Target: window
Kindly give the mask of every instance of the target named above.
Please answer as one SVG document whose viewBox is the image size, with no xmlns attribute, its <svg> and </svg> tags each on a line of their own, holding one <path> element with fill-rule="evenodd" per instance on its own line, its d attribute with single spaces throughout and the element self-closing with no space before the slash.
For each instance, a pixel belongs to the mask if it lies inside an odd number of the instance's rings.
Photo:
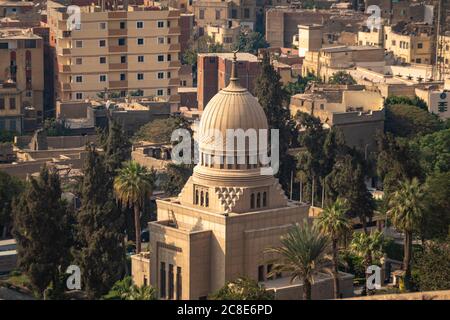
<svg viewBox="0 0 450 320">
<path fill-rule="evenodd" d="M 171 39 L 169 36 L 167 39 L 167 44 L 171 44 Z"/>
<path fill-rule="evenodd" d="M 231 18 L 233 19 L 237 19 L 237 10 L 236 9 L 232 9 L 231 12 Z"/>
<path fill-rule="evenodd" d="M 9 100 L 9 107 L 11 110 L 15 110 L 16 108 L 16 99 L 13 97 L 12 96 Z"/>
<path fill-rule="evenodd" d="M 24 43 L 25 44 L 25 48 L 36 48 L 36 40 L 25 40 Z"/>
<path fill-rule="evenodd" d="M 125 29 L 126 27 L 126 22 L 122 21 L 121 21 L 119 25 L 120 27 L 120 29 Z"/>
<path fill-rule="evenodd" d="M 168 54 L 167 57 L 167 61 L 171 61 L 171 54 Z"/>
<path fill-rule="evenodd" d="M 83 96 L 82 93 L 76 93 L 76 98 L 77 100 L 81 100 Z"/>
<path fill-rule="evenodd" d="M 205 193 L 205 207 L 209 207 L 209 193 L 207 190 Z M 169 92 L 168 92 L 169 94 L 171 93 Z"/>
<path fill-rule="evenodd" d="M 137 76 L 137 80 L 143 80 L 144 78 L 144 74 L 142 73 L 138 73 Z"/>
<path fill-rule="evenodd" d="M 137 45 L 143 45 L 144 43 L 144 39 L 142 38 L 137 38 Z"/>
<path fill-rule="evenodd" d="M 262 206 L 265 207 L 267 206 L 267 192 L 263 192 L 263 195 Z"/>
<path fill-rule="evenodd" d="M 164 94 L 164 93 L 163 89 L 158 89 L 157 92 L 157 96 L 163 96 Z"/>
<path fill-rule="evenodd" d="M 13 119 L 11 120 L 10 121 L 10 130 L 12 131 L 16 131 L 16 121 L 17 120 Z"/>
<path fill-rule="evenodd" d="M 168 275 L 169 287 L 168 294 L 169 292 L 168 299 L 173 299 L 174 297 L 174 268 L 172 264 L 169 264 L 169 271 Z"/>
<path fill-rule="evenodd" d="M 161 298 L 165 298 L 166 296 L 166 272 L 165 263 L 163 262 L 161 262 L 160 267 L 160 287 L 159 285 L 160 292 L 160 296 Z"/>
<path fill-rule="evenodd" d="M 138 62 L 144 62 L 144 56 L 140 55 L 139 57 L 138 55 Z"/>
<path fill-rule="evenodd" d="M 83 81 L 83 77 L 81 76 L 77 76 L 76 75 L 75 80 L 77 83 L 82 83 Z"/>
<path fill-rule="evenodd" d="M 169 72 L 171 71 L 167 72 L 167 78 L 170 79 L 171 77 L 171 72 Z"/>
<path fill-rule="evenodd" d="M 122 63 L 122 64 L 127 62 L 126 56 L 121 56 L 120 59 L 120 63 Z"/>
<path fill-rule="evenodd" d="M 216 20 L 219 20 L 221 17 L 221 10 L 216 10 L 215 12 L 215 16 Z"/>
<path fill-rule="evenodd" d="M 100 22 L 99 25 L 99 29 L 103 30 L 106 29 L 106 22 Z"/>
<path fill-rule="evenodd" d="M 250 10 L 249 8 L 245 8 L 244 11 L 244 18 L 246 18 L 246 19 L 250 18 Z"/>
<path fill-rule="evenodd" d="M 100 75 L 99 77 L 99 81 L 102 82 L 106 82 L 106 75 Z"/>
<path fill-rule="evenodd" d="M 253 209 L 255 208 L 255 195 L 253 192 L 251 195 L 250 204 L 250 208 Z"/>
<path fill-rule="evenodd" d="M 160 28 L 164 28 L 164 21 L 158 21 L 157 23 L 157 27 Z"/>
<path fill-rule="evenodd" d="M 202 20 L 204 19 L 205 14 L 205 10 L 204 9 L 200 9 L 199 12 L 199 19 Z"/>
<path fill-rule="evenodd" d="M 261 282 L 265 280 L 264 271 L 264 267 L 265 266 L 262 265 L 258 266 L 258 281 Z"/>
<path fill-rule="evenodd" d="M 261 206 L 261 194 L 259 191 L 257 194 L 257 199 L 256 204 L 257 208 L 260 208 Z"/>
<path fill-rule="evenodd" d="M 99 40 L 99 47 L 105 47 L 106 45 L 106 40 Z"/>
<path fill-rule="evenodd" d="M 8 43 L 7 42 L 3 42 L 1 43 L 0 44 L 0 49 L 8 49 L 9 47 Z"/>
<path fill-rule="evenodd" d="M 142 29 L 143 27 L 143 22 L 141 21 L 137 21 L 136 26 L 137 29 Z"/>
<path fill-rule="evenodd" d="M 182 298 L 182 271 L 181 267 L 177 267 L 176 280 L 176 299 L 179 300 Z"/>
<path fill-rule="evenodd" d="M 76 57 L 75 62 L 77 65 L 81 65 L 82 63 L 82 58 L 77 58 Z"/>
<path fill-rule="evenodd" d="M 396 40 L 392 40 L 392 46 L 396 46 Z"/>
<path fill-rule="evenodd" d="M 158 59 L 157 57 L 158 61 L 159 62 L 163 62 L 164 60 L 164 55 L 158 55 Z"/>
<path fill-rule="evenodd" d="M 199 190 L 195 190 L 195 193 L 194 204 L 198 205 L 199 203 Z"/>
<path fill-rule="evenodd" d="M 159 79 L 164 79 L 164 72 L 158 72 L 157 77 Z"/>
<path fill-rule="evenodd" d="M 106 64 L 106 57 L 99 57 L 99 63 L 102 64 Z"/>
<path fill-rule="evenodd" d="M 422 49 L 423 47 L 423 43 L 418 43 L 417 47 L 419 48 L 417 49 Z"/>
<path fill-rule="evenodd" d="M 417 61 L 415 62 L 420 64 L 421 62 L 421 58 L 417 58 L 416 60 Z"/>
<path fill-rule="evenodd" d="M 120 76 L 120 81 L 125 81 L 126 80 L 126 76 L 125 73 L 121 73 Z"/>
<path fill-rule="evenodd" d="M 119 38 L 118 41 L 118 45 L 120 46 L 124 46 L 126 43 L 126 39 L 124 38 Z"/>
<path fill-rule="evenodd" d="M 158 37 L 157 40 L 158 44 L 164 44 L 164 37 Z"/>
<path fill-rule="evenodd" d="M 75 47 L 78 48 L 82 48 L 83 46 L 83 41 L 81 40 L 76 40 L 75 43 Z"/>
</svg>

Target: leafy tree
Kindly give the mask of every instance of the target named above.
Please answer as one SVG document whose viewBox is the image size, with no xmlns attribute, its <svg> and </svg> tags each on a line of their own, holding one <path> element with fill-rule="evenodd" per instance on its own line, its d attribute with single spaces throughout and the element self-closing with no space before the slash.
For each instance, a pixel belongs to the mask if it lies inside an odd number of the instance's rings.
<svg viewBox="0 0 450 320">
<path fill-rule="evenodd" d="M 121 280 L 117 281 L 110 290 L 107 295 L 104 296 L 104 299 L 109 300 L 157 300 L 157 296 L 156 291 L 153 287 L 149 286 L 143 286 L 139 287 L 134 284 L 131 276 L 127 276 Z"/>
<path fill-rule="evenodd" d="M 335 73 L 330 77 L 329 82 L 330 84 L 347 85 L 352 85 L 356 84 L 356 82 L 354 78 L 348 73 L 343 71 L 339 71 Z"/>
<path fill-rule="evenodd" d="M 70 257 L 70 247 L 72 243 L 72 235 L 70 223 L 70 214 L 61 198 L 61 188 L 58 174 L 43 167 L 38 178 L 31 177 L 30 181 L 25 190 L 13 204 L 13 234 L 17 242 L 18 258 L 18 264 L 28 277 L 34 289 L 41 295 L 47 287 L 52 283 L 54 288 L 59 286 L 59 276 L 68 264 Z"/>
<path fill-rule="evenodd" d="M 81 207 L 77 217 L 78 226 L 77 235 L 77 243 L 75 250 L 76 263 L 82 269 L 82 285 L 90 298 L 98 298 L 109 291 L 111 287 L 122 275 L 125 263 L 125 257 L 124 236 L 122 232 L 124 228 L 124 219 L 112 196 L 112 187 L 111 178 L 105 163 L 105 158 L 94 149 L 90 148 L 83 170 L 83 179 L 81 187 Z"/>
<path fill-rule="evenodd" d="M 151 196 L 154 187 L 155 175 L 154 170 L 150 171 L 145 167 L 134 161 L 130 161 L 125 164 L 124 167 L 119 170 L 114 182 L 114 189 L 116 196 L 121 202 L 134 208 L 135 233 L 136 239 L 136 253 L 141 253 L 141 226 L 140 224 L 141 212 L 145 199 Z"/>
<path fill-rule="evenodd" d="M 265 53 L 261 65 L 261 71 L 256 80 L 255 92 L 259 102 L 265 111 L 270 129 L 279 129 L 279 143 L 280 165 L 278 176 L 282 184 L 287 187 L 291 174 L 295 167 L 295 161 L 293 157 L 288 154 L 288 148 L 297 141 L 297 135 L 298 131 L 295 122 L 290 116 L 290 112 L 286 103 L 286 96 L 280 81 L 280 77 L 271 64 L 268 53 Z"/>
<path fill-rule="evenodd" d="M 145 140 L 154 143 L 167 144 L 171 144 L 171 138 L 173 131 L 180 128 L 185 129 L 190 131 L 190 125 L 187 120 L 180 116 L 172 116 L 165 119 L 156 119 L 146 124 L 139 129 L 134 135 L 132 140 L 135 141 Z"/>
<path fill-rule="evenodd" d="M 391 96 L 387 97 L 384 104 L 386 108 L 387 107 L 393 105 L 409 105 L 417 107 L 426 111 L 428 111 L 428 107 L 426 103 L 423 99 L 417 97 L 411 98 L 404 96 Z"/>
<path fill-rule="evenodd" d="M 4 130 L 0 130 L 0 142 L 3 143 L 7 143 L 5 142 L 11 143 L 14 141 L 14 137 L 19 134 L 17 132 Z"/>
<path fill-rule="evenodd" d="M 410 138 L 420 134 L 429 134 L 442 129 L 444 125 L 437 115 L 432 114 L 427 111 L 411 105 L 400 104 L 398 105 L 388 105 L 385 109 L 385 131 L 391 133 L 397 137 L 401 137 Z"/>
<path fill-rule="evenodd" d="M 274 296 L 273 292 L 266 291 L 265 288 L 256 281 L 246 278 L 239 278 L 234 281 L 227 282 L 223 287 L 209 297 L 210 300 L 273 300 Z"/>
<path fill-rule="evenodd" d="M 161 187 L 167 195 L 172 196 L 178 195 L 185 184 L 189 178 L 192 174 L 193 170 L 192 166 L 188 165 L 182 165 L 184 164 L 178 165 L 173 163 L 169 163 L 166 168 L 165 176 L 163 181 Z"/>
<path fill-rule="evenodd" d="M 130 159 L 131 153 L 131 145 L 129 140 L 127 136 L 123 131 L 121 125 L 115 121 L 112 121 L 109 126 L 108 137 L 106 141 L 105 154 L 105 159 L 108 172 L 113 176 L 115 175 L 117 169 L 119 169 L 124 161 Z"/>
<path fill-rule="evenodd" d="M 292 282 L 299 280 L 303 282 L 303 300 L 311 300 L 311 295 L 312 283 L 314 283 L 314 276 L 318 273 L 328 268 L 329 261 L 326 257 L 326 251 L 329 244 L 329 238 L 323 234 L 317 225 L 310 225 L 306 219 L 305 219 L 302 225 L 295 225 L 286 235 L 281 238 L 281 247 L 270 248 L 266 251 L 279 257 L 269 275 L 274 275 L 281 272 L 285 272 L 289 273 Z"/>
<path fill-rule="evenodd" d="M 13 200 L 21 194 L 25 188 L 25 185 L 22 181 L 15 177 L 11 176 L 5 172 L 0 171 L 0 226 L 3 226 L 1 234 L 1 238 L 5 238 L 9 232 L 10 226 L 11 228 L 12 217 L 11 213 Z"/>
<path fill-rule="evenodd" d="M 258 49 L 270 47 L 269 46 L 268 42 L 265 40 L 264 35 L 258 32 L 252 32 L 254 31 L 248 32 L 244 31 L 241 32 L 237 41 L 233 45 L 233 50 L 238 50 L 241 52 L 246 52 L 254 54 L 258 54 Z"/>
<path fill-rule="evenodd" d="M 375 209 L 375 203 L 371 194 L 367 189 L 365 182 L 365 177 L 363 167 L 358 161 L 356 157 L 349 155 L 339 156 L 335 163 L 331 172 L 326 179 L 327 192 L 331 199 L 344 198 L 347 202 L 349 207 L 347 214 L 352 218 L 357 217 L 359 218 L 363 226 L 365 232 L 367 232 L 367 218 L 371 218 Z"/>
<path fill-rule="evenodd" d="M 59 121 L 54 118 L 50 118 L 52 119 L 46 119 L 44 122 L 43 126 L 46 131 L 48 136 L 65 136 L 70 135 L 70 128 L 69 128 L 64 120 Z"/>
<path fill-rule="evenodd" d="M 405 236 L 404 239 L 404 250 L 403 269 L 405 272 L 405 284 L 408 289 L 411 273 L 412 246 L 413 236 L 413 232 L 417 230 L 424 214 L 424 206 L 423 201 L 424 191 L 417 178 L 413 178 L 412 180 L 406 180 L 400 183 L 397 191 L 393 193 L 389 200 L 389 209 L 387 212 L 395 228 L 403 232 Z"/>
<path fill-rule="evenodd" d="M 415 261 L 414 268 L 412 272 L 414 276 L 414 281 L 417 285 L 419 291 L 448 290 L 450 287 L 450 240 L 437 242 L 432 241 L 425 243 L 423 251 L 418 253 L 414 260 Z"/>
<path fill-rule="evenodd" d="M 306 77 L 298 76 L 297 82 L 290 82 L 283 87 L 283 88 L 289 96 L 292 96 L 296 94 L 303 93 L 304 93 L 307 87 L 311 82 L 316 82 L 320 84 L 321 80 L 313 74 L 309 73 Z"/>
<path fill-rule="evenodd" d="M 354 233 L 352 241 L 350 245 L 350 251 L 354 254 L 362 258 L 363 262 L 364 270 L 367 270 L 368 267 L 373 264 L 374 260 L 377 260 L 381 258 L 383 253 L 382 248 L 383 243 L 382 232 L 377 231 L 370 233 L 360 232 L 358 233 Z M 368 275 L 366 272 L 366 284 Z M 367 291 L 367 288 L 363 289 Z"/>
<path fill-rule="evenodd" d="M 450 172 L 445 172 L 432 175 L 427 178 L 425 199 L 426 213 L 423 217 L 421 225 L 422 239 L 444 239 L 450 235 Z"/>
<path fill-rule="evenodd" d="M 320 214 L 317 220 L 320 229 L 330 237 L 332 246 L 332 257 L 333 271 L 332 269 L 334 284 L 334 296 L 336 300 L 340 297 L 339 282 L 338 257 L 339 253 L 339 240 L 351 229 L 351 225 L 346 215 L 348 208 L 346 202 L 342 199 L 338 198 L 336 201 L 326 207 Z"/>
</svg>

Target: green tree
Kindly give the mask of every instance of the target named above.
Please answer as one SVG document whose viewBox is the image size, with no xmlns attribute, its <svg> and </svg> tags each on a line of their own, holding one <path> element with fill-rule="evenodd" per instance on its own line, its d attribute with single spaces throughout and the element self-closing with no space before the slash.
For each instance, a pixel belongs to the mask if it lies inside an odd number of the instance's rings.
<svg viewBox="0 0 450 320">
<path fill-rule="evenodd" d="M 169 196 L 173 196 L 178 195 L 189 178 L 192 174 L 194 168 L 190 165 L 186 165 L 182 164 L 178 165 L 174 163 L 169 163 L 166 168 L 166 172 L 165 172 L 163 181 L 161 185 L 162 190 Z"/>
<path fill-rule="evenodd" d="M 311 295 L 312 283 L 314 283 L 314 276 L 318 273 L 328 268 L 330 260 L 326 258 L 326 253 L 329 242 L 329 238 L 323 234 L 317 225 L 310 225 L 306 219 L 305 219 L 302 225 L 295 225 L 286 235 L 281 238 L 281 246 L 267 249 L 267 253 L 277 255 L 279 258 L 275 262 L 274 266 L 269 276 L 273 276 L 281 272 L 285 272 L 289 273 L 292 282 L 299 280 L 303 282 L 303 300 L 311 300 Z"/>
<path fill-rule="evenodd" d="M 43 126 L 46 131 L 48 136 L 65 136 L 70 135 L 70 128 L 69 128 L 64 120 L 59 121 L 54 118 L 50 118 L 45 120 Z"/>
<path fill-rule="evenodd" d="M 408 290 L 411 273 L 412 248 L 413 236 L 413 232 L 417 231 L 424 213 L 424 202 L 423 204 L 424 190 L 416 177 L 411 180 L 405 180 L 400 183 L 397 190 L 392 195 L 389 200 L 389 209 L 387 212 L 395 228 L 404 233 L 404 250 L 403 269 L 405 272 L 405 284 Z"/>
<path fill-rule="evenodd" d="M 81 207 L 77 217 L 77 243 L 74 249 L 76 264 L 80 266 L 82 273 L 82 286 L 90 298 L 98 298 L 107 293 L 113 284 L 122 276 L 125 264 L 124 227 L 124 218 L 113 197 L 111 178 L 105 163 L 104 156 L 99 154 L 95 149 L 91 147 L 83 168 L 83 179 L 81 187 Z"/>
<path fill-rule="evenodd" d="M 128 276 L 116 282 L 108 293 L 108 294 L 104 296 L 104 300 L 157 300 L 157 296 L 156 291 L 153 287 L 149 286 L 138 286 L 134 284 L 131 276 Z"/>
<path fill-rule="evenodd" d="M 124 167 L 119 170 L 114 182 L 114 189 L 117 199 L 126 205 L 133 206 L 134 212 L 135 231 L 136 241 L 136 253 L 141 253 L 141 226 L 140 224 L 141 212 L 145 199 L 150 197 L 153 191 L 155 178 L 155 173 L 153 170 L 149 170 L 145 167 L 134 161 L 130 161 L 125 164 Z"/>
<path fill-rule="evenodd" d="M 210 300 L 273 300 L 274 296 L 272 292 L 266 291 L 265 288 L 256 281 L 246 278 L 239 278 L 234 281 L 227 282 L 224 286 L 210 296 L 209 297 Z"/>
<path fill-rule="evenodd" d="M 258 32 L 252 32 L 242 31 L 239 35 L 237 41 L 233 45 L 233 50 L 237 50 L 241 52 L 246 52 L 254 54 L 258 54 L 258 49 L 265 48 L 269 47 L 269 45 L 262 34 Z"/>
<path fill-rule="evenodd" d="M 42 296 L 46 288 L 52 284 L 54 288 L 60 286 L 59 276 L 65 269 L 70 259 L 70 247 L 72 243 L 72 235 L 70 223 L 70 214 L 61 198 L 61 188 L 58 174 L 43 167 L 38 178 L 31 177 L 30 181 L 25 190 L 13 204 L 13 234 L 17 242 L 18 260 L 19 267 L 26 273 L 34 289 Z"/>
<path fill-rule="evenodd" d="M 10 231 L 12 221 L 12 217 L 11 213 L 13 200 L 21 194 L 25 189 L 25 185 L 22 181 L 17 178 L 6 173 L 7 172 L 0 171 L 0 226 L 3 228 L 0 228 L 0 238 L 6 238 L 6 237 Z"/>
<path fill-rule="evenodd" d="M 409 105 L 417 107 L 426 111 L 428 111 L 428 107 L 425 101 L 420 98 L 417 97 L 411 98 L 404 96 L 391 96 L 387 97 L 384 104 L 386 108 L 387 107 L 393 105 Z"/>
<path fill-rule="evenodd" d="M 354 78 L 348 73 L 343 71 L 339 71 L 335 73 L 330 77 L 329 82 L 330 84 L 347 85 L 352 85 L 356 84 L 356 82 Z"/>
<path fill-rule="evenodd" d="M 365 270 L 377 260 L 381 258 L 383 253 L 382 249 L 383 243 L 382 233 L 378 231 L 374 231 L 376 232 L 368 233 L 362 232 L 354 233 L 352 241 L 350 245 L 350 252 L 362 258 L 363 262 L 364 270 Z M 366 277 L 366 284 L 367 282 L 368 274 L 365 271 Z M 363 292 L 367 292 L 367 288 L 365 287 Z"/>
<path fill-rule="evenodd" d="M 18 133 L 13 131 L 1 130 L 0 131 L 0 142 L 3 143 L 12 143 L 14 140 L 14 136 L 18 135 Z"/>
<path fill-rule="evenodd" d="M 165 119 L 156 119 L 141 127 L 135 134 L 132 139 L 132 140 L 136 142 L 141 140 L 148 141 L 153 143 L 166 144 L 171 144 L 171 139 L 172 133 L 177 129 L 185 129 L 191 132 L 190 124 L 187 120 L 180 116 L 172 116 Z"/>
<path fill-rule="evenodd" d="M 340 297 L 339 282 L 338 258 L 339 254 L 339 242 L 346 233 L 351 229 L 351 225 L 346 215 L 348 208 L 346 202 L 342 199 L 338 198 L 336 201 L 324 208 L 324 209 L 320 214 L 317 220 L 316 220 L 320 229 L 330 237 L 332 246 L 332 259 L 333 269 L 332 269 L 334 284 L 334 296 L 336 300 Z"/>
<path fill-rule="evenodd" d="M 412 272 L 414 277 L 414 281 L 418 287 L 419 292 L 420 291 L 448 290 L 450 287 L 450 240 L 437 242 L 432 241 L 425 243 L 423 251 L 420 251 L 414 259 L 415 263 Z"/>
<path fill-rule="evenodd" d="M 411 105 L 399 104 L 401 105 L 388 105 L 385 109 L 385 131 L 391 133 L 397 137 L 401 137 L 410 138 L 420 134 L 429 134 L 437 131 L 443 129 L 444 125 L 437 115 L 432 114 L 427 111 Z"/>
<path fill-rule="evenodd" d="M 130 159 L 131 153 L 131 144 L 127 136 L 122 129 L 121 125 L 112 119 L 109 126 L 108 136 L 106 141 L 105 152 L 105 159 L 108 172 L 113 176 L 115 175 L 117 169 L 119 169 L 124 161 Z"/>
<path fill-rule="evenodd" d="M 297 82 L 290 82 L 286 84 L 283 88 L 286 92 L 289 97 L 290 97 L 296 94 L 303 93 L 304 93 L 308 85 L 312 82 L 320 83 L 321 81 L 320 79 L 315 76 L 315 75 L 311 73 L 304 77 L 300 76 L 298 76 Z"/>
<path fill-rule="evenodd" d="M 280 82 L 280 77 L 271 64 L 268 53 L 265 53 L 261 65 L 261 72 L 256 79 L 255 94 L 264 110 L 267 117 L 269 129 L 279 129 L 279 143 L 280 165 L 278 175 L 280 181 L 285 188 L 287 187 L 291 174 L 295 169 L 295 160 L 288 152 L 289 147 L 297 141 L 298 132 L 295 121 L 290 117 L 289 109 L 286 102 L 287 98 Z"/>
</svg>

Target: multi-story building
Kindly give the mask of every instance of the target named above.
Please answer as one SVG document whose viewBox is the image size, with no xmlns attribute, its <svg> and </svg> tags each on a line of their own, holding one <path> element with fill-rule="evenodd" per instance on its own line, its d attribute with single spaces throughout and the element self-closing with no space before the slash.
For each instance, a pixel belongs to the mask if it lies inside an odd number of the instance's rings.
<svg viewBox="0 0 450 320">
<path fill-rule="evenodd" d="M 20 133 L 23 131 L 32 131 L 42 122 L 43 116 L 43 93 L 44 89 L 43 46 L 43 42 L 42 38 L 34 34 L 30 30 L 20 29 L 0 29 L 0 71 L 0 80 L 1 84 L 0 93 L 0 129 L 15 131 Z"/>
<path fill-rule="evenodd" d="M 21 28 L 39 26 L 40 22 L 40 14 L 35 8 L 35 4 L 31 1 L 7 0 L 0 0 L 0 27 L 23 27 Z"/>
<path fill-rule="evenodd" d="M 227 1 L 217 0 L 198 0 L 193 3 L 193 12 L 196 18 L 196 21 L 199 28 L 204 28 L 208 25 L 228 25 L 232 21 L 239 22 L 242 26 L 246 26 L 253 30 L 255 27 L 257 16 L 257 6 L 255 1 L 247 0 L 231 0 Z"/>
<path fill-rule="evenodd" d="M 132 256 L 132 276 L 136 285 L 149 284 L 158 289 L 159 299 L 206 299 L 208 295 L 223 287 L 227 282 L 235 280 L 239 277 L 246 277 L 261 283 L 279 299 L 301 299 L 303 285 L 302 281 L 291 281 L 290 274 L 282 272 L 272 275 L 273 259 L 280 258 L 275 254 L 266 252 L 268 248 L 279 246 L 281 237 L 286 234 L 295 223 L 301 223 L 308 218 L 309 204 L 288 200 L 269 166 L 263 165 L 257 159 L 267 155 L 267 149 L 262 147 L 264 138 L 258 135 L 243 150 L 243 161 L 238 163 L 238 153 L 226 147 L 226 134 L 240 129 L 248 132 L 268 129 L 267 119 L 263 109 L 254 96 L 241 86 L 234 66 L 229 85 L 214 96 L 203 113 L 197 130 L 200 162 L 195 166 L 193 174 L 186 183 L 178 197 L 157 200 L 157 220 L 149 223 L 150 245 L 152 251 Z M 322 273 L 316 276 L 312 289 L 312 296 L 316 299 L 332 298 L 333 286 L 331 276 Z M 344 297 L 352 294 L 352 275 L 340 274 L 340 289 Z M 211 136 L 211 132 L 220 132 L 225 139 L 221 141 Z"/>
<path fill-rule="evenodd" d="M 383 30 L 385 30 L 382 27 L 378 28 L 363 28 L 358 32 L 357 41 L 358 45 L 361 46 L 372 46 L 383 47 L 384 43 L 383 34 Z"/>
<path fill-rule="evenodd" d="M 207 25 L 205 28 L 205 33 L 216 43 L 222 45 L 225 51 L 230 51 L 232 48 L 234 43 L 238 41 L 240 33 L 241 28 L 239 25 L 225 26 Z"/>
<path fill-rule="evenodd" d="M 198 89 L 197 94 L 198 106 L 199 110 L 203 110 L 212 97 L 223 88 L 227 86 L 230 80 L 233 54 L 231 53 L 203 53 L 198 55 L 198 80 L 197 85 Z M 254 92 L 255 84 L 255 80 L 260 71 L 260 63 L 257 57 L 248 53 L 238 53 L 237 55 L 240 84 L 251 92 Z"/>
<path fill-rule="evenodd" d="M 436 37 L 432 26 L 425 24 L 402 24 L 395 26 L 384 26 L 384 48 L 388 51 L 392 51 L 394 55 L 399 62 L 408 63 L 431 64 L 435 62 L 435 43 Z"/>
<path fill-rule="evenodd" d="M 71 20 L 63 1 L 48 1 L 48 21 L 51 33 L 50 42 L 55 48 L 55 84 L 56 98 L 60 100 L 83 100 L 87 98 L 95 98 L 101 93 L 106 93 L 110 96 L 115 95 L 123 97 L 128 96 L 155 97 L 168 100 L 175 105 L 180 101 L 176 91 L 179 84 L 178 73 L 180 67 L 179 20 L 179 10 L 157 5 L 149 7 L 144 5 L 128 6 L 125 11 L 120 5 L 118 8 L 92 5 L 80 7 L 80 22 L 70 25 Z"/>
</svg>

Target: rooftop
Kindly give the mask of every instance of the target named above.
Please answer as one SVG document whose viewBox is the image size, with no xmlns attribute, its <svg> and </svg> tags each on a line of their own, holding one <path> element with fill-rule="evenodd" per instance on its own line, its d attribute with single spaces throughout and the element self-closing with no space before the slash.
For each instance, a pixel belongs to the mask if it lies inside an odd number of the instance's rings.
<svg viewBox="0 0 450 320">
<path fill-rule="evenodd" d="M 232 60 L 233 58 L 233 53 L 231 52 L 229 53 L 199 53 L 198 56 L 205 57 L 203 56 L 210 57 L 220 57 L 224 59 L 228 59 Z M 247 61 L 257 62 L 258 60 L 257 56 L 254 55 L 249 53 L 238 52 L 237 55 L 237 60 L 242 61 L 244 60 Z"/>
</svg>

